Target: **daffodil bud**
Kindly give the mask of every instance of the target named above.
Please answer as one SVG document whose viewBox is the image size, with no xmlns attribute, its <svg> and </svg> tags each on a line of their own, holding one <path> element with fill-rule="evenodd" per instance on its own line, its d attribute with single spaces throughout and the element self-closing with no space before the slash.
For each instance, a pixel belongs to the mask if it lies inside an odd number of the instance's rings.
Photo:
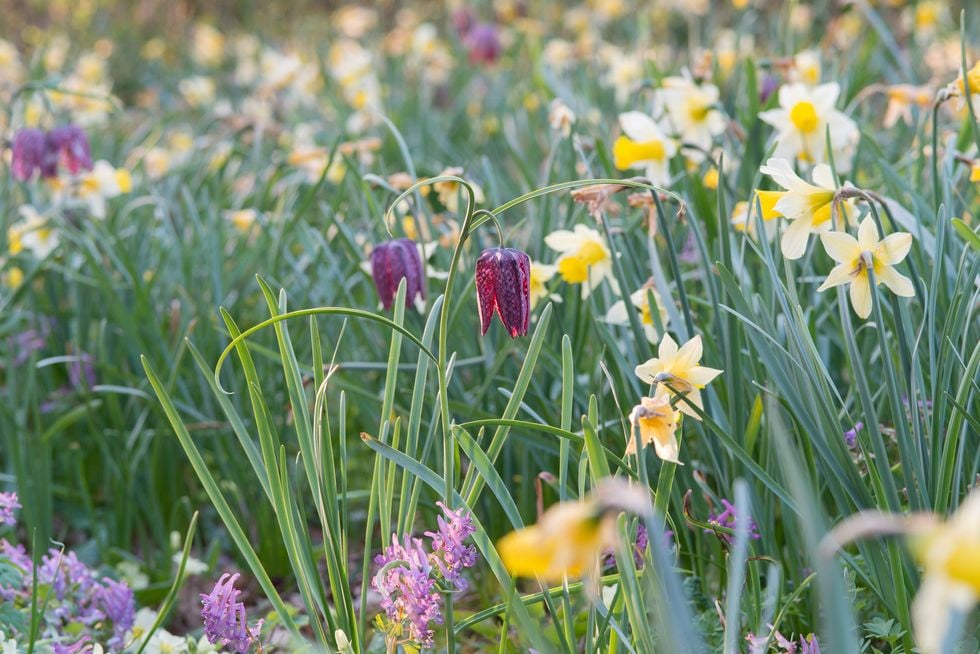
<svg viewBox="0 0 980 654">
<path fill-rule="evenodd" d="M 486 334 L 495 311 L 512 338 L 526 334 L 529 327 L 530 303 L 530 260 L 527 254 L 515 249 L 498 247 L 484 250 L 476 264 L 476 283 L 482 334 Z"/>
<path fill-rule="evenodd" d="M 14 138 L 12 146 L 12 172 L 15 178 L 21 181 L 26 181 L 39 172 L 44 176 L 49 176 L 45 170 L 46 136 L 43 130 L 33 128 L 26 128 L 19 131 Z"/>
<path fill-rule="evenodd" d="M 416 297 L 424 298 L 424 269 L 422 259 L 417 246 L 413 241 L 403 238 L 376 245 L 371 254 L 371 264 L 372 276 L 383 307 L 388 311 L 391 307 L 401 279 L 406 279 L 406 303 L 410 304 Z"/>
</svg>

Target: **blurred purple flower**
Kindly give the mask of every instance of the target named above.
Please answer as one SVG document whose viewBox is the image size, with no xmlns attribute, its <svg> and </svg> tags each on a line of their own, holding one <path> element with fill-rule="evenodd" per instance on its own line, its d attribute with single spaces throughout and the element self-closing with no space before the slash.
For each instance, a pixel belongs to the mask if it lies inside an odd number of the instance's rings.
<svg viewBox="0 0 980 654">
<path fill-rule="evenodd" d="M 806 637 L 800 636 L 800 647 L 799 654 L 821 654 L 820 646 L 816 637 L 813 633 Z"/>
<path fill-rule="evenodd" d="M 638 525 L 636 537 L 633 546 L 633 551 L 634 565 L 638 570 L 643 568 L 644 562 L 644 556 L 649 542 L 647 529 L 642 523 Z M 615 565 L 615 555 L 611 548 L 607 553 L 603 563 L 606 566 L 610 566 Z M 673 536 L 673 531 L 668 531 L 664 533 L 664 540 L 665 544 L 668 548 L 673 546 L 672 538 Z"/>
<path fill-rule="evenodd" d="M 4 492 L 0 494 L 0 525 L 8 525 L 13 526 L 16 524 L 15 511 L 23 507 L 19 502 L 17 494 L 13 492 Z"/>
<path fill-rule="evenodd" d="M 76 390 L 90 390 L 96 383 L 96 377 L 92 354 L 82 352 L 69 362 L 68 367 L 68 376 L 70 388 Z"/>
<path fill-rule="evenodd" d="M 71 174 L 76 174 L 82 170 L 91 170 L 93 166 L 88 139 L 84 131 L 79 127 L 72 125 L 65 125 L 53 129 L 46 134 L 45 176 L 53 176 L 59 164 L 64 165 Z"/>
<path fill-rule="evenodd" d="M 773 75 L 766 75 L 763 79 L 759 91 L 759 100 L 761 104 L 765 104 L 769 99 L 778 89 L 780 85 L 779 79 Z"/>
<path fill-rule="evenodd" d="M 864 426 L 863 422 L 859 421 L 855 423 L 853 428 L 844 432 L 844 437 L 848 448 L 855 449 L 857 445 L 857 438 L 858 432 L 862 430 Z"/>
<path fill-rule="evenodd" d="M 205 634 L 209 642 L 229 649 L 240 654 L 246 654 L 257 639 L 256 635 L 261 627 L 261 621 L 254 627 L 248 626 L 244 603 L 237 601 L 241 591 L 234 588 L 234 584 L 240 575 L 224 573 L 220 578 L 209 595 L 201 594 L 202 612 Z"/>
<path fill-rule="evenodd" d="M 453 11 L 451 15 L 451 20 L 458 36 L 462 39 L 467 36 L 475 23 L 476 19 L 476 13 L 472 7 L 464 6 L 460 6 Z"/>
<path fill-rule="evenodd" d="M 52 654 L 78 654 L 82 653 L 87 645 L 91 642 L 91 638 L 88 636 L 84 636 L 73 644 L 67 645 L 56 643 L 53 644 L 52 649 Z"/>
<path fill-rule="evenodd" d="M 20 181 L 26 181 L 32 178 L 37 173 L 45 177 L 53 176 L 54 172 L 45 170 L 47 149 L 46 144 L 46 135 L 43 130 L 35 128 L 23 128 L 15 135 L 12 146 L 12 162 L 11 167 L 13 176 Z"/>
<path fill-rule="evenodd" d="M 122 650 L 127 641 L 128 634 L 134 623 L 135 617 L 135 609 L 134 594 L 132 590 L 126 583 L 117 581 L 107 577 L 103 577 L 101 586 L 95 593 L 97 603 L 100 607 L 105 617 L 113 623 L 113 636 L 107 643 L 111 650 Z"/>
<path fill-rule="evenodd" d="M 401 238 L 376 245 L 372 251 L 370 260 L 373 280 L 385 311 L 391 308 L 400 281 L 404 278 L 406 282 L 406 304 L 410 305 L 416 297 L 424 298 L 424 266 L 417 246 L 411 239 Z"/>
<path fill-rule="evenodd" d="M 735 506 L 730 503 L 727 499 L 722 499 L 721 502 L 724 509 L 721 513 L 716 514 L 713 512 L 709 513 L 708 524 L 715 526 L 734 530 L 739 520 Z M 760 538 L 755 521 L 749 518 L 749 537 L 756 540 Z M 718 532 L 707 529 L 703 533 L 714 533 L 728 543 L 730 543 L 734 540 L 730 534 Z"/>
<path fill-rule="evenodd" d="M 502 53 L 502 45 L 500 40 L 499 31 L 495 25 L 484 23 L 473 25 L 466 35 L 465 42 L 468 49 L 470 64 L 494 64 Z"/>
<path fill-rule="evenodd" d="M 454 511 L 441 502 L 436 503 L 446 514 L 448 521 L 441 516 L 437 518 L 438 532 L 424 532 L 432 541 L 433 558 L 439 567 L 444 579 L 454 584 L 457 590 L 464 591 L 467 587 L 467 582 L 461 575 L 463 569 L 471 567 L 476 563 L 476 547 L 464 545 L 464 541 L 476 531 L 469 515 L 464 514 L 462 509 Z"/>
</svg>

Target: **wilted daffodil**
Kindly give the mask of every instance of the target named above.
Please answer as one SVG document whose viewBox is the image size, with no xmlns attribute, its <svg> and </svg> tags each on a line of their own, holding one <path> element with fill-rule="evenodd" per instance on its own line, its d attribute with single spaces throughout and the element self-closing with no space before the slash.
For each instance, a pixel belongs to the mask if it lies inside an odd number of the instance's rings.
<svg viewBox="0 0 980 654">
<path fill-rule="evenodd" d="M 615 286 L 612 276 L 612 257 L 605 240 L 599 232 L 582 224 L 576 224 L 572 230 L 557 230 L 545 236 L 545 243 L 548 247 L 561 253 L 556 265 L 558 273 L 567 284 L 581 284 L 583 299 L 606 278 L 610 277 L 610 283 Z"/>
<path fill-rule="evenodd" d="M 643 397 L 640 404 L 634 407 L 629 417 L 632 426 L 631 437 L 626 449 L 625 454 L 634 454 L 638 451 L 637 439 L 641 440 L 647 445 L 653 445 L 657 456 L 663 460 L 681 464 L 678 458 L 679 447 L 676 436 L 676 431 L 682 415 L 670 404 L 670 398 L 667 392 L 660 392 L 654 397 Z"/>
<path fill-rule="evenodd" d="M 530 279 L 531 263 L 527 254 L 519 250 L 511 248 L 497 247 L 484 250 L 476 262 L 475 278 L 478 300 L 478 308 L 481 325 L 481 334 L 486 334 L 495 312 L 512 338 L 526 334 L 529 327 L 530 305 Z"/>
<path fill-rule="evenodd" d="M 616 534 L 614 524 L 615 515 L 622 511 L 644 514 L 649 511 L 648 496 L 638 488 L 618 479 L 608 479 L 603 481 L 589 497 L 583 500 L 567 501 L 554 505 L 541 515 L 537 524 L 510 532 L 498 542 L 496 547 L 505 566 L 513 576 L 536 578 L 545 583 L 557 583 L 566 578 L 582 578 L 597 570 L 600 559 L 605 552 L 616 544 Z"/>
<path fill-rule="evenodd" d="M 700 366 L 700 361 L 702 354 L 702 341 L 699 334 L 680 347 L 667 333 L 660 342 L 657 356 L 636 367 L 635 373 L 644 383 L 657 384 L 656 393 L 670 392 L 665 383 L 680 392 L 687 401 L 681 400 L 677 406 L 680 411 L 699 420 L 697 413 L 688 405 L 687 400 L 699 409 L 703 409 L 700 391 L 707 384 L 724 371 Z"/>
<path fill-rule="evenodd" d="M 910 249 L 912 242 L 911 234 L 902 232 L 891 234 L 880 241 L 877 227 L 872 217 L 868 215 L 860 225 L 857 239 L 844 232 L 828 232 L 820 235 L 821 241 L 829 256 L 838 262 L 817 291 L 821 291 L 844 284 L 850 284 L 850 299 L 856 314 L 863 319 L 871 314 L 872 302 L 869 270 L 873 271 L 877 285 L 884 284 L 897 295 L 905 297 L 914 297 L 914 290 L 910 280 L 895 270 L 894 266 L 904 260 Z"/>
<path fill-rule="evenodd" d="M 655 121 L 650 117 L 638 111 L 633 111 L 620 114 L 619 121 L 624 134 L 618 137 L 613 144 L 614 166 L 620 170 L 635 168 L 642 168 L 653 185 L 666 185 L 670 182 L 669 163 L 676 151 L 676 145 L 666 137 Z"/>
<path fill-rule="evenodd" d="M 815 166 L 812 174 L 813 184 L 806 182 L 796 174 L 786 159 L 771 158 L 759 170 L 770 177 L 786 191 L 758 191 L 764 219 L 774 213 L 785 217 L 792 222 L 783 233 L 781 241 L 781 251 L 786 258 L 792 260 L 801 258 L 805 252 L 810 234 L 829 230 L 832 223 L 831 219 L 837 188 L 831 168 L 826 163 Z M 837 204 L 844 217 L 849 219 L 853 212 L 852 205 L 842 201 Z"/>
<path fill-rule="evenodd" d="M 654 299 L 661 324 L 666 328 L 669 318 L 666 307 L 657 291 L 651 287 L 644 287 L 631 294 L 629 300 L 638 311 L 646 336 L 651 343 L 657 342 L 659 336 L 649 300 L 649 294 L 652 294 Z M 605 317 L 607 323 L 619 325 L 629 325 L 629 317 L 625 300 L 619 300 L 610 307 Z"/>
</svg>

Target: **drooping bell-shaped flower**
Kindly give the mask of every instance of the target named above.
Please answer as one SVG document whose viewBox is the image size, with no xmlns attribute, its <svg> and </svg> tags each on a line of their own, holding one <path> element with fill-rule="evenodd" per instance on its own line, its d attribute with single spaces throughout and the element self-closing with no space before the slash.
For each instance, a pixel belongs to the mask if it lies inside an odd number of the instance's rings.
<svg viewBox="0 0 980 654">
<path fill-rule="evenodd" d="M 46 135 L 44 131 L 36 128 L 24 128 L 19 131 L 14 138 L 12 146 L 12 172 L 15 178 L 21 181 L 27 181 L 39 172 L 44 176 L 51 176 L 45 171 L 46 145 Z"/>
<path fill-rule="evenodd" d="M 79 127 L 72 125 L 66 125 L 55 128 L 48 132 L 46 146 L 46 166 L 43 175 L 48 176 L 47 168 L 50 167 L 50 174 L 54 176 L 56 168 L 60 163 L 72 174 L 76 174 L 83 170 L 91 170 L 93 166 L 88 139 L 84 131 Z"/>
<path fill-rule="evenodd" d="M 500 247 L 485 249 L 476 262 L 476 283 L 482 334 L 486 334 L 495 311 L 512 338 L 527 334 L 529 326 L 530 304 L 530 259 L 526 253 L 516 249 Z"/>
<path fill-rule="evenodd" d="M 480 23 L 473 26 L 466 35 L 465 40 L 468 49 L 470 64 L 494 64 L 501 56 L 503 48 L 500 39 L 499 31 L 496 26 L 486 23 Z"/>
<path fill-rule="evenodd" d="M 424 267 L 417 245 L 411 239 L 401 238 L 376 245 L 371 254 L 371 264 L 372 276 L 383 307 L 387 310 L 391 308 L 400 281 L 404 278 L 406 282 L 406 304 L 411 304 L 416 297 L 424 299 Z"/>
</svg>

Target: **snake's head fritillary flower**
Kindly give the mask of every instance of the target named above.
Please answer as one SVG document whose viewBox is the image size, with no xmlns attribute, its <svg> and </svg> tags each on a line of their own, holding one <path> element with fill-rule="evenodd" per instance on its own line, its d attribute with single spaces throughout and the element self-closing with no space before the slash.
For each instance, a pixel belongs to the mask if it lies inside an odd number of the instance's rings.
<svg viewBox="0 0 980 654">
<path fill-rule="evenodd" d="M 468 48 L 470 64 L 493 64 L 498 60 L 502 52 L 502 47 L 499 32 L 496 26 L 486 23 L 480 23 L 473 26 L 466 35 L 465 41 Z"/>
<path fill-rule="evenodd" d="M 12 146 L 12 172 L 15 178 L 21 181 L 30 180 L 37 172 L 46 177 L 53 175 L 55 171 L 46 171 L 45 164 L 47 148 L 46 141 L 47 137 L 43 130 L 32 128 L 26 128 L 21 130 L 15 135 Z"/>
<path fill-rule="evenodd" d="M 512 338 L 526 334 L 529 327 L 530 305 L 530 284 L 531 262 L 527 254 L 517 249 L 498 247 L 484 250 L 476 262 L 476 282 L 479 314 L 481 323 L 481 333 L 486 334 L 493 316 L 496 313 Z"/>
<path fill-rule="evenodd" d="M 371 272 L 379 296 L 386 311 L 391 308 L 398 286 L 402 279 L 406 279 L 406 304 L 411 304 L 415 298 L 424 298 L 424 269 L 422 259 L 417 246 L 413 241 L 403 238 L 376 245 L 371 254 Z"/>
<path fill-rule="evenodd" d="M 703 409 L 700 390 L 724 371 L 701 366 L 700 361 L 703 349 L 701 337 L 697 335 L 680 347 L 667 333 L 661 341 L 658 350 L 658 356 L 636 367 L 635 373 L 643 382 L 657 385 L 656 390 L 657 394 L 672 388 L 684 396 L 676 408 L 697 420 L 701 419 L 688 402 L 699 409 Z"/>
<path fill-rule="evenodd" d="M 82 129 L 74 125 L 66 125 L 52 129 L 47 135 L 46 139 L 47 157 L 54 163 L 48 165 L 55 167 L 59 164 L 63 165 L 71 174 L 76 174 L 83 170 L 91 170 L 93 166 L 88 138 Z"/>
<path fill-rule="evenodd" d="M 838 264 L 830 272 L 818 291 L 850 283 L 850 299 L 856 314 L 864 320 L 871 314 L 872 301 L 869 271 L 873 271 L 876 285 L 883 284 L 898 296 L 911 297 L 915 295 L 913 285 L 909 279 L 895 270 L 894 266 L 904 260 L 912 245 L 912 235 L 904 232 L 893 233 L 880 241 L 877 227 L 872 217 L 868 215 L 860 225 L 857 239 L 845 232 L 828 232 L 821 235 L 821 240 L 827 252 Z"/>
</svg>

